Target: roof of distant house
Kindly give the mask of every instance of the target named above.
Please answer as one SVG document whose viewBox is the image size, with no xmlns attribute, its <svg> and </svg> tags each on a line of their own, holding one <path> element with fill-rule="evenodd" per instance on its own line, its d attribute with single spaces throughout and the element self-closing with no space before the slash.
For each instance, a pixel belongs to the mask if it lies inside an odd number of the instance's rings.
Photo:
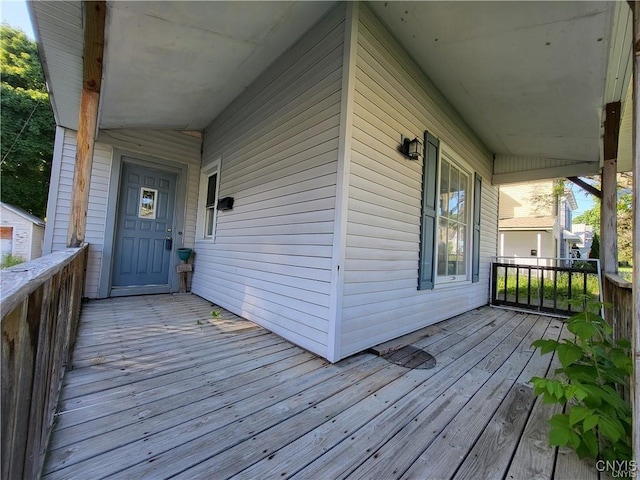
<svg viewBox="0 0 640 480">
<path fill-rule="evenodd" d="M 27 220 L 37 225 L 41 226 L 45 226 L 45 221 L 27 212 L 21 208 L 4 202 L 0 202 L 0 205 L 4 208 L 6 208 L 16 214 L 21 216 Z"/>
<path fill-rule="evenodd" d="M 572 190 L 568 189 L 566 189 L 564 193 L 565 198 L 571 210 L 576 210 L 578 209 L 578 205 L 574 194 Z"/>
<path fill-rule="evenodd" d="M 556 216 L 535 216 L 533 217 L 520 217 L 500 219 L 499 222 L 499 229 L 525 230 L 529 230 L 552 229 L 556 221 Z"/>
</svg>

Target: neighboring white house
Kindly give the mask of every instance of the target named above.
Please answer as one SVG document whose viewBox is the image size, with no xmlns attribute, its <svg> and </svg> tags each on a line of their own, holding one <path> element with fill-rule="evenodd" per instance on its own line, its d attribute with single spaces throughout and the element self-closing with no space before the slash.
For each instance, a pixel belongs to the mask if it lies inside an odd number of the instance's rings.
<svg viewBox="0 0 640 480">
<path fill-rule="evenodd" d="M 19 257 L 27 261 L 40 257 L 42 255 L 45 226 L 45 222 L 41 219 L 16 206 L 0 202 L 0 255 L 5 256 L 9 254 L 15 257 Z"/>
<path fill-rule="evenodd" d="M 576 246 L 580 253 L 581 258 L 588 258 L 591 248 L 594 233 L 592 225 L 581 223 L 573 223 L 572 226 L 572 233 L 580 237 L 580 241 L 576 242 Z"/>
<path fill-rule="evenodd" d="M 578 208 L 572 191 L 567 188 L 561 196 L 553 192 L 555 183 L 552 179 L 506 185 L 500 186 L 499 229 L 499 255 L 505 257 L 516 257 L 521 259 L 546 258 L 567 258 L 581 238 L 571 232 L 571 221 L 572 211 Z"/>
<path fill-rule="evenodd" d="M 608 39 L 604 44 L 596 42 L 572 74 L 578 79 L 607 67 L 614 10 L 626 8 L 600 2 L 596 7 L 566 3 L 548 5 L 471 3 L 462 7 L 438 2 L 254 2 L 107 2 L 107 23 L 98 139 L 93 159 L 86 236 L 90 249 L 84 294 L 90 298 L 178 291 L 176 247 L 194 247 L 192 291 L 332 361 L 488 303 L 490 259 L 498 253 L 498 182 L 542 178 L 561 168 L 566 175 L 598 172 L 600 121 L 578 113 L 593 110 L 585 95 L 600 105 L 605 75 L 600 72 L 581 89 L 560 93 L 574 115 L 567 124 L 581 135 L 558 141 L 557 124 L 550 143 L 531 129 L 532 120 L 547 128 L 549 114 L 537 120 L 527 106 L 499 105 L 492 96 L 473 100 L 469 89 L 521 92 L 525 84 L 500 84 L 522 60 L 522 52 L 554 35 L 561 48 L 567 23 L 575 31 Z M 58 124 L 47 215 L 45 253 L 66 247 L 76 148 L 79 96 L 82 83 L 82 4 L 78 2 L 30 2 Z M 421 141 L 420 156 L 412 159 L 399 151 L 404 137 Z M 495 46 L 519 45 L 511 53 L 476 42 L 476 33 Z M 457 20 L 469 19 L 463 31 L 470 36 L 458 45 Z M 472 51 L 492 58 L 493 68 L 485 61 L 471 62 Z M 510 128 L 489 127 L 493 114 Z M 486 78 L 460 71 L 470 65 Z M 535 91 L 545 82 L 538 67 Z M 502 34 L 526 30 L 506 41 Z M 559 102 L 551 99 L 543 103 L 554 110 Z M 521 120 L 519 137 L 510 130 Z M 541 107 L 540 99 L 531 97 L 532 106 Z"/>
</svg>

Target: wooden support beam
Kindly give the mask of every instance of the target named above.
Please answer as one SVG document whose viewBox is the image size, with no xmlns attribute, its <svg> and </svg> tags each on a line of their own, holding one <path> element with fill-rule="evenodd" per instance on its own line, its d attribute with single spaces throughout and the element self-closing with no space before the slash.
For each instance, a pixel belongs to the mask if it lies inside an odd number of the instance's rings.
<svg viewBox="0 0 640 480">
<path fill-rule="evenodd" d="M 629 2 L 633 12 L 633 50 L 634 54 L 633 65 L 633 120 L 632 137 L 633 207 L 633 278 L 632 287 L 633 303 L 632 339 L 634 372 L 631 381 L 631 397 L 633 417 L 632 437 L 633 445 L 633 460 L 640 466 L 640 413 L 640 362 L 640 268 L 640 205 L 638 200 L 640 196 L 640 122 L 639 118 L 640 110 L 640 2 Z"/>
<path fill-rule="evenodd" d="M 597 198 L 600 199 L 602 198 L 602 192 L 593 186 L 578 177 L 565 177 L 570 181 Z"/>
<path fill-rule="evenodd" d="M 106 1 L 88 1 L 84 3 L 85 11 L 83 63 L 83 79 L 78 126 L 76 157 L 72 195 L 71 210 L 68 231 L 68 247 L 79 247 L 85 240 L 90 181 L 97 124 L 102 72 L 106 7 Z"/>
<path fill-rule="evenodd" d="M 603 141 L 604 143 L 604 160 L 613 160 L 617 159 L 618 153 L 618 147 L 619 133 L 621 114 L 621 102 L 618 101 L 607 104 L 605 110 L 605 129 Z"/>
<path fill-rule="evenodd" d="M 601 258 L 603 271 L 617 274 L 618 270 L 617 235 L 617 149 L 619 133 L 620 115 L 620 102 L 607 103 L 604 130 L 604 163 L 601 175 L 602 200 L 601 205 Z"/>
</svg>

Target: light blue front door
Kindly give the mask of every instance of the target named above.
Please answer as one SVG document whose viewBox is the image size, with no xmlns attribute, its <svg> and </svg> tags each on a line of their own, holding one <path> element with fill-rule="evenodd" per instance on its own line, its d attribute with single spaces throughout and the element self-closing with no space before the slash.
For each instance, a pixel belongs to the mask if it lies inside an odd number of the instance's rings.
<svg viewBox="0 0 640 480">
<path fill-rule="evenodd" d="M 170 278 L 169 274 L 172 254 L 173 220 L 177 174 L 123 162 L 118 208 L 112 277 L 112 287 L 134 287 L 169 286 Z M 132 288 L 130 293 L 135 293 L 136 288 Z M 150 293 L 143 289 L 140 293 Z"/>
</svg>

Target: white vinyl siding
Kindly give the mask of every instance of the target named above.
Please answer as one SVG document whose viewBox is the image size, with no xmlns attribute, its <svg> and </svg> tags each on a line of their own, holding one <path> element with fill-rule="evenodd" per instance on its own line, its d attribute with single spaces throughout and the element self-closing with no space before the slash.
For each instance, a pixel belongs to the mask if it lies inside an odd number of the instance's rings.
<svg viewBox="0 0 640 480">
<path fill-rule="evenodd" d="M 83 295 L 90 298 L 98 297 L 99 280 L 102 266 L 102 255 L 104 244 L 104 236 L 112 156 L 112 150 L 110 146 L 96 142 L 94 149 L 94 154 L 90 184 L 90 193 L 88 209 L 85 240 L 90 244 L 89 248 L 87 270 Z M 54 201 L 53 212 L 48 207 L 48 215 L 53 214 L 54 218 L 48 218 L 47 228 L 53 228 L 52 241 L 51 245 L 45 246 L 45 252 L 52 252 L 64 249 L 67 245 L 67 240 L 76 150 L 76 132 L 64 128 L 64 135 L 57 190 L 50 193 L 49 202 Z M 57 170 L 54 164 L 53 173 Z"/>
<path fill-rule="evenodd" d="M 184 235 L 184 246 L 192 246 L 195 238 L 195 215 L 197 203 L 200 155 L 200 139 L 180 132 L 140 131 L 113 130 L 105 132 L 101 132 L 95 145 L 90 185 L 90 194 L 87 217 L 86 240 L 90 245 L 85 287 L 83 295 L 90 298 L 99 297 L 100 280 L 103 264 L 103 250 L 105 242 L 106 214 L 106 206 L 109 201 L 109 189 L 114 147 L 129 151 L 190 165 Z M 44 251 L 48 253 L 66 248 L 76 150 L 76 131 L 65 129 L 60 157 L 54 157 L 53 174 L 59 171 L 57 179 L 57 188 L 50 192 L 49 200 L 47 228 L 52 228 L 53 232 L 46 236 L 48 243 Z"/>
<path fill-rule="evenodd" d="M 488 303 L 489 260 L 496 250 L 497 228 L 497 188 L 490 185 L 492 159 L 490 154 L 367 6 L 361 4 L 358 43 L 353 134 L 350 170 L 345 278 L 342 319 L 342 357 Z M 441 148 L 453 151 L 483 177 L 481 225 L 482 232 L 480 282 L 436 286 L 434 290 L 417 291 L 422 179 L 422 161 L 411 161 L 398 152 L 401 135 L 421 138 L 425 129 L 440 139 Z"/>
<path fill-rule="evenodd" d="M 234 197 L 233 210 L 218 211 L 213 241 L 197 240 L 192 291 L 271 330 L 313 352 L 327 356 L 336 183 L 344 32 L 344 5 L 338 5 L 268 69 L 205 130 L 202 170 L 220 160 L 219 197 Z"/>
<path fill-rule="evenodd" d="M 31 259 L 39 258 L 42 254 L 43 249 L 44 235 L 45 228 L 42 226 L 33 225 L 32 229 L 31 244 Z"/>
<path fill-rule="evenodd" d="M 500 195 L 499 218 L 530 217 L 555 216 L 556 212 L 554 208 L 555 204 L 554 183 L 553 179 L 544 181 L 534 181 L 500 186 Z"/>
<path fill-rule="evenodd" d="M 15 257 L 19 257 L 26 261 L 34 260 L 42 255 L 42 249 L 44 233 L 44 226 L 36 223 L 6 207 L 2 206 L 0 210 L 0 226 L 11 228 L 12 237 L 11 240 L 11 250 L 3 253 L 9 253 Z"/>
</svg>

